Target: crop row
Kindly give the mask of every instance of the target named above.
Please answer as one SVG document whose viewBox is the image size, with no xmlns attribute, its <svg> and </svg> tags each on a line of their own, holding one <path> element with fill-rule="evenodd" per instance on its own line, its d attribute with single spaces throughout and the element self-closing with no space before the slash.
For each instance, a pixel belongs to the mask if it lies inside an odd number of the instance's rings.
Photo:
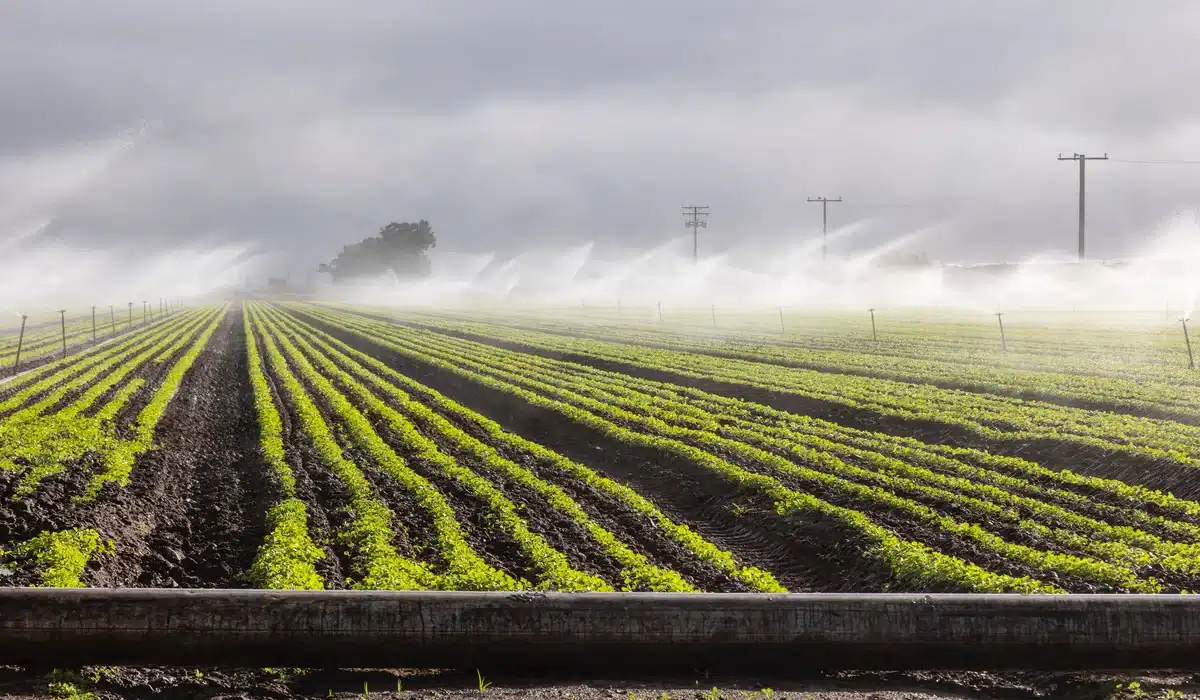
<svg viewBox="0 0 1200 700">
<path fill-rule="evenodd" d="M 6 466 L 23 470 L 25 475 L 15 497 L 20 498 L 38 485 L 31 475 L 45 476 L 63 471 L 91 457 L 95 460 L 82 492 L 73 499 L 80 505 L 92 504 L 106 488 L 125 488 L 138 457 L 155 447 L 154 433 L 167 407 L 176 396 L 181 383 L 226 315 L 223 306 L 187 312 L 166 324 L 125 340 L 119 345 L 85 358 L 77 358 L 59 371 L 85 370 L 68 382 L 69 390 L 51 392 L 60 396 L 76 392 L 79 397 L 54 412 L 42 413 L 54 405 L 43 399 L 0 421 L 0 432 L 14 437 L 14 444 L 26 454 L 7 454 Z M 92 557 L 113 548 L 91 527 L 44 532 L 15 546 L 5 555 L 25 562 L 39 570 L 40 585 L 79 586 L 84 568 Z M 133 395 L 144 389 L 149 393 L 139 411 L 124 421 L 117 421 Z M 146 376 L 119 383 L 151 365 L 169 365 L 164 370 L 149 371 L 155 385 L 149 387 Z M 115 390 L 104 404 L 93 412 L 86 410 L 110 390 Z M 38 383 L 32 383 L 25 390 L 36 388 Z"/>
<path fill-rule="evenodd" d="M 423 322 L 476 322 L 557 333 L 566 332 L 597 337 L 615 334 L 625 338 L 636 336 L 644 341 L 698 342 L 704 345 L 748 351 L 762 350 L 770 353 L 803 350 L 846 352 L 893 359 L 937 360 L 948 363 L 1065 373 L 1200 384 L 1187 370 L 1178 327 L 1143 326 L 1108 328 L 1102 325 L 1072 325 L 1065 329 L 1013 325 L 1006 316 L 1007 343 L 1002 347 L 994 317 L 950 323 L 942 313 L 928 319 L 880 317 L 877 336 L 872 336 L 870 320 L 866 313 L 826 317 L 787 311 L 783 330 L 780 315 L 710 310 L 688 315 L 668 314 L 662 323 L 652 309 L 622 314 L 521 312 L 509 309 L 478 312 L 403 313 L 405 319 Z M 401 316 L 394 309 L 367 309 L 376 315 Z M 364 311 L 362 307 L 330 305 L 353 311 Z"/>
<path fill-rule="evenodd" d="M 283 385 L 293 384 L 294 392 L 284 389 L 292 408 L 312 409 L 314 420 L 327 416 L 337 430 L 329 432 L 332 445 L 317 450 L 333 457 L 339 438 L 413 497 L 432 528 L 432 541 L 423 544 L 436 555 L 420 563 L 408 557 L 408 565 L 415 573 L 406 580 L 359 579 L 355 585 L 366 587 L 415 587 L 467 589 L 537 588 L 561 590 L 697 590 L 676 572 L 655 565 L 592 519 L 591 515 L 560 488 L 539 478 L 534 472 L 464 430 L 455 420 L 464 420 L 514 447 L 521 442 L 447 399 L 427 393 L 428 399 L 440 399 L 435 410 L 396 386 L 399 375 L 384 377 L 390 371 L 355 357 L 326 338 L 296 325 L 292 320 L 268 308 L 253 305 L 253 323 L 267 350 L 269 364 L 275 347 L 276 359 L 271 369 Z M 575 567 L 542 536 L 530 530 L 522 517 L 523 506 L 509 499 L 503 483 L 516 483 L 579 526 L 621 569 L 621 581 L 608 581 Z M 484 509 L 484 522 L 513 542 L 528 563 L 531 579 L 513 578 L 484 561 L 467 540 L 458 522 L 463 515 L 454 511 L 430 478 L 441 484 L 455 483 Z M 719 550 L 685 527 L 675 524 L 638 496 L 584 469 L 582 473 L 623 496 L 677 541 L 688 543 L 697 555 L 722 564 L 762 590 L 783 590 L 767 573 L 737 566 L 728 553 Z M 328 458 L 322 462 L 344 481 L 362 478 L 361 465 L 341 464 Z M 380 543 L 392 541 L 386 511 L 373 524 Z M 386 507 L 373 493 L 363 477 L 361 499 Z M 542 448 L 540 458 L 570 465 L 569 461 Z M 430 391 L 403 378 L 409 390 Z M 321 427 L 305 437 L 320 439 Z"/>
<path fill-rule="evenodd" d="M 776 392 L 882 418 L 942 424 L 968 431 L 983 440 L 1025 441 L 1046 440 L 1101 449 L 1118 455 L 1167 462 L 1190 467 L 1200 465 L 1200 427 L 1170 421 L 1068 407 L 1041 402 L 939 388 L 927 385 L 823 372 L 646 347 L 637 347 L 601 341 L 537 342 L 528 341 L 522 344 L 536 352 L 569 352 L 585 359 L 623 363 L 633 369 L 670 373 L 684 381 L 688 379 L 710 380 Z"/>
<path fill-rule="evenodd" d="M 953 360 L 888 356 L 862 351 L 738 344 L 679 334 L 652 333 L 623 329 L 593 330 L 579 326 L 550 333 L 481 323 L 456 323 L 422 320 L 422 324 L 556 351 L 589 353 L 594 350 L 594 341 L 638 347 L 645 347 L 832 373 L 899 381 L 1002 396 L 1089 405 L 1109 411 L 1200 421 L 1200 394 L 1192 376 L 1182 370 L 1161 378 L 1147 378 L 1125 368 L 1115 368 L 1106 376 L 1098 376 L 1093 365 L 1086 372 L 1074 373 L 1061 368 L 1045 371 L 984 365 Z"/>
<path fill-rule="evenodd" d="M 82 459 L 87 453 L 107 455 L 117 448 L 123 438 L 120 428 L 112 423 L 116 416 L 143 386 L 146 379 L 137 377 L 122 385 L 125 380 L 148 364 L 161 364 L 160 355 L 177 353 L 205 319 L 197 318 L 190 322 L 148 337 L 144 343 L 134 343 L 126 350 L 93 365 L 85 371 L 44 393 L 41 398 L 23 406 L 0 422 L 0 469 L 17 471 L 23 474 L 17 497 L 32 492 L 43 479 Z M 91 411 L 98 400 L 107 395 L 107 401 L 95 411 Z"/>
<path fill-rule="evenodd" d="M 746 456 L 745 450 L 702 436 L 705 432 L 758 448 L 791 461 L 793 466 L 774 463 L 780 473 L 809 490 L 835 490 L 873 510 L 899 511 L 1042 569 L 1048 568 L 1127 590 L 1155 588 L 1154 582 L 1131 582 L 1133 573 L 1153 563 L 1183 581 L 1197 573 L 1197 527 L 1187 521 L 1195 516 L 1197 504 L 1129 485 L 1042 469 L 1031 463 L 975 451 L 923 445 L 914 440 L 872 434 L 682 387 L 653 382 L 410 330 L 358 323 L 358 330 L 408 344 L 409 350 L 454 362 L 474 372 L 514 382 L 628 424 Z M 1067 555 L 1068 559 L 1015 549 L 982 533 L 967 531 L 937 513 L 950 512 L 974 525 L 991 523 L 1027 542 L 1031 539 Z M 1123 503 L 1123 508 L 1095 502 L 1064 487 L 1083 488 Z M 1157 514 L 1160 509 L 1173 512 L 1173 518 Z"/>
<path fill-rule="evenodd" d="M 901 585 L 923 588 L 946 586 L 970 590 L 1058 590 L 1056 586 L 1029 578 L 997 573 L 915 541 L 902 538 L 858 509 L 836 505 L 803 490 L 788 486 L 784 481 L 794 476 L 797 465 L 772 453 L 707 432 L 675 427 L 659 419 L 588 398 L 466 359 L 462 352 L 447 353 L 426 342 L 412 341 L 412 336 L 428 335 L 378 324 L 361 323 L 350 317 L 313 313 L 317 317 L 419 363 L 433 365 L 453 374 L 520 398 L 533 405 L 555 411 L 567 419 L 599 431 L 623 443 L 664 451 L 684 458 L 726 479 L 734 490 L 752 489 L 771 497 L 778 512 L 784 517 L 811 514 L 837 521 L 864 536 L 872 545 L 864 554 L 886 562 Z M 978 540 L 977 544 L 1020 557 L 1029 568 L 1064 569 L 1076 574 L 1093 575 L 1115 586 L 1143 590 L 1156 589 L 1155 582 L 1136 580 L 1127 569 L 1084 558 L 1039 551 L 1011 543 L 966 526 L 957 534 Z M 778 470 L 779 474 L 768 473 L 763 464 Z M 495 349 L 479 346 L 489 353 Z"/>
</svg>

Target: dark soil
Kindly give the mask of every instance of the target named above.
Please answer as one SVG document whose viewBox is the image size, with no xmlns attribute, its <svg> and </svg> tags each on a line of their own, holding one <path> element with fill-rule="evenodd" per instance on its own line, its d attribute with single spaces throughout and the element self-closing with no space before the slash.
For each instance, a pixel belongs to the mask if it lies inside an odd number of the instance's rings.
<svg viewBox="0 0 1200 700">
<path fill-rule="evenodd" d="M 531 562 L 511 537 L 491 523 L 486 505 L 465 487 L 428 464 L 382 422 L 376 422 L 373 428 L 408 466 L 431 483 L 446 499 L 460 524 L 465 539 L 487 564 L 516 578 L 535 579 L 536 573 Z M 413 552 L 417 558 L 430 564 L 435 572 L 446 569 L 445 559 L 439 550 L 432 519 L 413 494 L 394 477 L 376 464 L 373 458 L 355 447 L 340 427 L 338 416 L 312 384 L 296 374 L 335 432 L 346 457 L 359 467 L 383 502 L 393 511 L 403 528 L 397 528 L 397 536 L 404 540 L 396 543 L 400 552 Z"/>
<path fill-rule="evenodd" d="M 786 587 L 795 591 L 877 591 L 895 583 L 887 566 L 861 556 L 868 545 L 857 532 L 824 518 L 782 517 L 774 513 L 771 503 L 758 494 L 738 492 L 733 485 L 702 467 L 664 451 L 626 445 L 544 409 L 424 363 L 416 363 L 356 335 L 309 317 L 309 322 L 359 350 L 373 356 L 510 430 L 634 488 L 676 521 L 686 523 L 715 545 L 733 553 L 738 560 L 767 569 Z"/>
<path fill-rule="evenodd" d="M 475 460 L 474 456 L 443 439 L 427 425 L 412 415 L 406 415 L 422 432 L 439 444 L 440 450 L 454 457 L 460 465 L 471 469 L 500 490 L 517 507 L 530 530 L 544 538 L 549 545 L 564 555 L 573 568 L 598 576 L 619 589 L 624 583 L 620 564 L 607 555 L 597 542 L 579 525 L 552 507 L 536 492 L 507 478 Z M 375 428 L 381 431 L 393 446 L 408 458 L 410 465 L 444 491 L 445 478 L 420 459 L 414 459 L 400 440 L 380 425 Z M 630 511 L 636 522 L 655 544 L 663 538 L 657 529 Z M 584 484 L 559 475 L 561 480 L 574 488 L 577 503 L 579 494 L 600 494 Z M 647 555 L 639 545 L 640 540 L 630 537 L 617 528 L 608 527 L 633 549 Z M 737 591 L 745 587 L 730 580 L 729 585 L 701 586 L 702 590 Z M 477 431 L 476 437 L 486 439 L 475 425 L 462 421 L 459 425 L 468 432 Z M 613 519 L 602 512 L 589 514 L 602 525 Z M 610 507 L 622 512 L 630 509 L 615 499 L 608 499 Z M 516 455 L 517 460 L 527 462 L 526 466 L 537 474 L 536 465 L 531 465 L 527 455 Z M 651 553 L 647 558 L 653 563 L 665 564 Z M 389 403 L 389 398 L 384 392 L 376 392 L 378 397 Z M 703 567 L 684 559 L 683 563 L 690 563 L 693 570 Z M 334 360 L 345 371 L 347 366 Z M 351 400 L 362 410 L 361 403 Z M 686 568 L 677 570 L 686 575 Z M 713 571 L 717 577 L 722 575 Z"/>
<path fill-rule="evenodd" d="M 569 674 L 535 677 L 491 673 L 482 668 L 487 697 L 592 700 L 632 699 L 649 700 L 765 700 L 770 697 L 813 700 L 946 700 L 972 698 L 1003 700 L 1106 700 L 1125 696 L 1114 694 L 1117 685 L 1137 680 L 1148 698 L 1164 697 L 1167 689 L 1179 691 L 1185 699 L 1200 698 L 1200 679 L 1189 673 L 1121 674 L 1106 673 L 856 672 L 752 678 L 708 674 L 701 670 L 689 675 L 665 675 L 648 678 L 581 677 Z M 362 700 L 367 699 L 480 698 L 477 670 L 414 671 L 391 669 L 356 669 L 335 671 L 284 669 L 251 670 L 144 667 L 87 667 L 76 672 L 33 674 L 16 667 L 0 667 L 0 693 L 4 698 L 50 700 L 49 684 L 66 680 L 104 700 L 119 698 L 143 700 L 212 700 L 261 698 Z"/>
<path fill-rule="evenodd" d="M 905 381 L 937 387 L 943 389 L 1004 396 L 1018 399 L 1038 401 L 1062 406 L 1175 421 L 1191 425 L 1200 425 L 1200 418 L 1195 412 L 1163 406 L 1143 406 L 1136 409 L 1099 398 L 1068 397 L 1036 390 L 982 391 L 972 382 L 943 378 L 934 379 L 916 376 L 911 379 L 897 379 L 889 374 L 864 368 L 846 366 L 833 369 L 823 365 L 763 355 L 749 360 L 745 355 L 754 351 L 752 345 L 736 351 L 723 351 L 719 348 L 698 346 L 685 350 L 690 354 L 833 374 L 869 378 L 878 378 L 890 381 Z M 679 347 L 668 344 L 645 341 L 632 342 L 618 337 L 580 334 L 564 328 L 530 327 L 517 323 L 502 324 L 514 329 L 547 334 L 582 340 L 596 340 L 633 347 L 657 348 L 673 351 L 682 351 Z M 571 354 L 541 349 L 523 344 L 416 322 L 407 325 L 419 326 L 424 329 L 522 352 L 534 353 L 576 361 Z M 886 366 L 889 355 L 879 354 L 880 365 Z M 978 363 L 962 363 L 965 370 Z M 374 315 L 375 319 L 395 321 Z M 1083 374 L 1082 376 L 1112 376 Z"/>
<path fill-rule="evenodd" d="M 97 343 L 92 343 L 90 339 L 67 347 L 68 356 L 100 345 L 104 345 L 115 339 L 119 339 L 133 331 L 141 330 L 142 326 L 135 326 L 132 330 L 124 329 L 118 324 L 116 335 L 100 336 Z M 63 355 L 59 352 L 42 356 L 28 362 L 22 360 L 18 370 L 22 374 L 57 360 Z M 0 383 L 0 401 L 23 388 L 9 389 L 5 383 Z M 9 366 L 0 369 L 0 380 L 8 378 L 12 373 L 13 368 Z M 28 402 L 36 402 L 46 395 L 50 391 L 47 390 L 31 397 Z"/>
<path fill-rule="evenodd" d="M 85 577 L 92 585 L 221 587 L 234 585 L 261 539 L 262 500 L 271 489 L 254 478 L 262 473 L 254 458 L 257 435 L 252 402 L 241 392 L 228 390 L 245 380 L 245 361 L 239 311 L 233 309 L 188 373 L 156 429 L 158 448 L 137 459 L 128 488 L 106 487 L 93 502 L 81 504 L 72 499 L 82 494 L 99 463 L 94 456 L 42 481 L 34 493 L 13 501 L 12 494 L 20 479 L 14 474 L 0 473 L 0 542 L 9 545 L 47 531 L 89 526 L 116 544 L 116 554 L 93 560 Z M 127 407 L 129 419 L 146 404 L 170 368 L 170 363 L 156 366 L 146 389 L 139 391 Z M 8 583 L 20 585 L 31 583 L 28 572 L 18 572 Z"/>
<path fill-rule="evenodd" d="M 981 437 L 960 426 L 935 421 L 898 418 L 784 391 L 778 391 L 725 381 L 684 376 L 668 370 L 653 369 L 580 355 L 519 346 L 519 351 L 646 379 L 690 387 L 728 397 L 764 404 L 778 409 L 831 421 L 848 427 L 913 438 L 932 444 L 943 444 L 980 449 L 993 454 L 1023 458 L 1053 469 L 1068 469 L 1081 474 L 1113 479 L 1164 491 L 1181 498 L 1194 499 L 1200 496 L 1200 470 L 1167 460 L 1138 457 L 1094 446 L 1049 439 L 998 439 Z M 508 347 L 514 344 L 474 335 L 437 329 L 438 332 L 500 347 Z"/>
<path fill-rule="evenodd" d="M 107 486 L 86 522 L 116 543 L 116 555 L 101 560 L 90 576 L 90 585 L 219 588 L 247 587 L 245 576 L 263 539 L 265 511 L 279 496 L 258 455 L 258 429 L 252 394 L 244 390 L 247 374 L 245 343 L 240 308 L 230 307 L 223 322 L 184 379 L 155 432 L 159 448 L 142 456 L 134 467 L 130 484 L 125 490 Z"/>
</svg>

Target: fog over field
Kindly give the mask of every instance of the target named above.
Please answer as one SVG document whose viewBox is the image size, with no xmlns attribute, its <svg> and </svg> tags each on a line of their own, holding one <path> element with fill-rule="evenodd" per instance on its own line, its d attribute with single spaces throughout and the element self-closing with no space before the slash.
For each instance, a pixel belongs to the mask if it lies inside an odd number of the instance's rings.
<svg viewBox="0 0 1200 700">
<path fill-rule="evenodd" d="M 314 286 L 317 265 L 391 220 L 429 219 L 438 233 L 431 278 L 420 284 L 423 301 L 537 293 L 569 304 L 581 297 L 759 304 L 929 302 L 997 306 L 1056 301 L 1188 306 L 1194 293 L 1197 191 L 1200 147 L 1194 91 L 1186 89 L 1200 59 L 1190 48 L 1200 17 L 1194 2 L 1163 0 L 1149 13 L 1139 3 L 1015 2 L 975 5 L 933 0 L 911 7 L 875 0 L 836 4 L 761 0 L 744 4 L 647 2 L 634 6 L 525 0 L 493 7 L 469 3 L 284 3 L 69 1 L 5 7 L 0 25 L 0 88 L 9 96 L 0 108 L 0 304 L 26 307 L 189 295 L 275 276 Z M 948 290 L 935 271 L 881 274 L 869 264 L 883 254 L 954 263 L 1075 259 L 1077 166 L 1055 159 L 1075 152 L 1111 157 L 1088 165 L 1088 257 L 1093 260 L 1165 259 L 1128 268 L 1055 278 L 1039 266 L 971 293 Z M 712 206 L 695 267 L 680 205 Z M 830 207 L 830 261 L 818 258 L 821 208 L 804 200 L 820 196 L 844 198 Z"/>
</svg>

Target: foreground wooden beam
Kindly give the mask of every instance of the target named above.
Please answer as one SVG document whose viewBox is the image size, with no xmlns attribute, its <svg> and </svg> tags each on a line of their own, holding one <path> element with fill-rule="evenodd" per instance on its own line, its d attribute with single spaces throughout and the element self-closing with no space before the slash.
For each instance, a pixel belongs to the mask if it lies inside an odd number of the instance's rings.
<svg viewBox="0 0 1200 700">
<path fill-rule="evenodd" d="M 709 669 L 713 671 L 787 671 L 849 669 L 1200 669 L 1200 596 L 1148 595 L 1074 595 L 1052 596 L 989 595 L 823 594 L 571 594 L 513 593 L 106 589 L 7 589 L 0 589 L 0 664 L 72 666 L 89 664 L 150 665 L 520 669 L 650 671 Z"/>
</svg>

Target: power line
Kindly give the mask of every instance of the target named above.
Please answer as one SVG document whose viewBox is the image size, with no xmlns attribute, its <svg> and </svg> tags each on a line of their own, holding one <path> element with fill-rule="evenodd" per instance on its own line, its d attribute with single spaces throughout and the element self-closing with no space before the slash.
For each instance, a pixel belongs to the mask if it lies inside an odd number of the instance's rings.
<svg viewBox="0 0 1200 700">
<path fill-rule="evenodd" d="M 683 216 L 691 218 L 685 221 L 685 227 L 693 229 L 693 251 L 694 263 L 698 261 L 698 228 L 707 227 L 707 222 L 700 218 L 709 216 L 708 210 L 710 206 L 687 205 L 683 205 Z"/>
<path fill-rule="evenodd" d="M 1113 162 L 1119 163 L 1140 164 L 1169 165 L 1200 165 L 1200 160 L 1170 159 L 1150 160 L 1128 159 L 1109 159 Z"/>
<path fill-rule="evenodd" d="M 1099 157 L 1076 153 L 1069 157 L 1063 157 L 1060 152 L 1058 156 L 1059 161 L 1070 160 L 1079 161 L 1079 188 L 1078 221 L 1078 257 L 1080 262 L 1085 261 L 1085 165 L 1088 160 L 1109 160 L 1107 154 Z"/>
<path fill-rule="evenodd" d="M 831 202 L 843 202 L 841 197 L 832 199 L 824 197 L 818 197 L 816 198 L 808 198 L 807 202 L 819 202 L 822 204 L 823 220 L 822 232 L 823 236 L 822 241 L 822 259 L 826 259 L 827 249 L 827 204 Z"/>
</svg>

